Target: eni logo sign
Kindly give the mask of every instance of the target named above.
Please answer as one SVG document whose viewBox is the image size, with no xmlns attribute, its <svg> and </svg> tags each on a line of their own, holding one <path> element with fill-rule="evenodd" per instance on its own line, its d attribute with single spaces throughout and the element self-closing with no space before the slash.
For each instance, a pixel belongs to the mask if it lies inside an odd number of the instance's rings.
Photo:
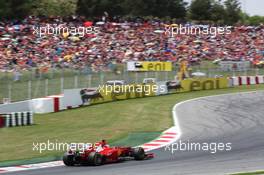
<svg viewBox="0 0 264 175">
<path fill-rule="evenodd" d="M 218 89 L 222 88 L 220 86 L 220 79 L 208 79 L 210 80 L 206 80 L 200 81 L 202 80 L 192 81 L 190 84 L 190 91 L 201 90 L 205 90 Z"/>
<path fill-rule="evenodd" d="M 127 65 L 128 71 L 172 71 L 172 63 L 170 62 L 156 62 L 152 61 L 154 62 L 143 61 L 139 61 L 137 62 L 128 62 Z"/>
<path fill-rule="evenodd" d="M 139 70 L 144 71 L 172 71 L 172 63 L 170 62 L 139 62 L 142 64 L 142 68 Z"/>
</svg>

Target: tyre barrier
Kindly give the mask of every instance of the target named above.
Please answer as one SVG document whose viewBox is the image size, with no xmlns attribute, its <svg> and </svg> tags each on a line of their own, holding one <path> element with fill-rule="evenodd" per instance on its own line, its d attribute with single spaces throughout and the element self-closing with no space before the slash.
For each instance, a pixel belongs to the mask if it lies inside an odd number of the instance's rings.
<svg viewBox="0 0 264 175">
<path fill-rule="evenodd" d="M 29 111 L 31 112 L 17 112 L 6 114 L 0 114 L 0 128 L 3 127 L 8 127 L 21 126 L 32 125 L 33 123 L 33 112 Z"/>
</svg>

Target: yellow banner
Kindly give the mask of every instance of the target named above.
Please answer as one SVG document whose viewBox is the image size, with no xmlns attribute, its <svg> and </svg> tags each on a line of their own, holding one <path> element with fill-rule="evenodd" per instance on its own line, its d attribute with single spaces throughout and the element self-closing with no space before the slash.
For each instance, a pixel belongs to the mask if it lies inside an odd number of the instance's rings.
<svg viewBox="0 0 264 175">
<path fill-rule="evenodd" d="M 172 71 L 172 63 L 170 62 L 141 62 L 143 67 L 139 70 L 144 71 Z"/>
<path fill-rule="evenodd" d="M 183 86 L 184 91 L 190 91 L 203 90 L 207 90 L 218 89 L 227 88 L 228 86 L 228 82 L 227 78 L 199 78 L 195 79 L 186 79 L 181 82 L 182 88 Z"/>
<path fill-rule="evenodd" d="M 93 104 L 113 101 L 118 100 L 130 99 L 134 98 L 138 98 L 150 96 L 156 96 L 157 88 L 158 88 L 156 84 L 128 84 L 130 85 L 103 86 L 99 88 L 98 94 L 94 95 L 91 99 L 90 104 Z M 186 79 L 182 81 L 180 85 L 167 84 L 168 91 L 171 92 L 186 92 L 204 90 L 220 89 L 229 87 L 228 86 L 228 79 L 226 78 L 197 78 L 192 79 Z"/>
</svg>

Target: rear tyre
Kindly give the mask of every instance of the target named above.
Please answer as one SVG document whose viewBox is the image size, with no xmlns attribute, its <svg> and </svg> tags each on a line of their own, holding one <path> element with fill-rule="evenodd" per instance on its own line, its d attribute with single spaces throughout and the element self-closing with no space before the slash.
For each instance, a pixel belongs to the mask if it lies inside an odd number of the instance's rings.
<svg viewBox="0 0 264 175">
<path fill-rule="evenodd" d="M 68 155 L 66 152 L 63 157 L 63 161 L 66 166 L 74 166 L 74 156 L 72 155 Z"/>
<path fill-rule="evenodd" d="M 138 148 L 134 148 L 133 151 L 133 155 L 136 161 L 137 160 L 144 160 L 145 158 L 145 152 L 143 148 L 141 147 L 136 147 Z"/>
<path fill-rule="evenodd" d="M 102 155 L 96 152 L 91 152 L 88 156 L 88 160 L 87 160 L 89 165 L 98 166 L 102 165 L 103 163 L 103 159 Z"/>
</svg>

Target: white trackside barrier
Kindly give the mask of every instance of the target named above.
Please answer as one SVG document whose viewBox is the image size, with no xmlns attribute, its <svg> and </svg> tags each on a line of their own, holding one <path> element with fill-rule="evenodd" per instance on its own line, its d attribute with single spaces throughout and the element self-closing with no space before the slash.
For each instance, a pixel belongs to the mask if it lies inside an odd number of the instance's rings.
<svg viewBox="0 0 264 175">
<path fill-rule="evenodd" d="M 0 113 L 5 113 L 3 114 L 14 112 L 29 111 L 33 111 L 33 113 L 46 113 L 57 112 L 66 109 L 64 106 L 63 101 L 64 96 L 62 95 L 52 95 L 54 96 L 49 96 L 41 98 L 37 98 L 35 99 L 18 102 L 11 103 L 7 104 L 1 104 L 0 107 Z"/>
<path fill-rule="evenodd" d="M 42 98 L 32 99 L 30 102 L 30 109 L 35 113 L 41 114 L 46 113 L 58 112 L 65 109 L 64 107 L 63 100 L 64 96 L 62 95 L 52 95 L 54 96 L 50 96 Z"/>
<path fill-rule="evenodd" d="M 232 80 L 233 87 L 234 86 L 249 85 L 262 84 L 264 83 L 264 77 L 263 75 L 259 75 L 257 76 L 243 76 L 233 77 L 229 78 Z"/>
</svg>

